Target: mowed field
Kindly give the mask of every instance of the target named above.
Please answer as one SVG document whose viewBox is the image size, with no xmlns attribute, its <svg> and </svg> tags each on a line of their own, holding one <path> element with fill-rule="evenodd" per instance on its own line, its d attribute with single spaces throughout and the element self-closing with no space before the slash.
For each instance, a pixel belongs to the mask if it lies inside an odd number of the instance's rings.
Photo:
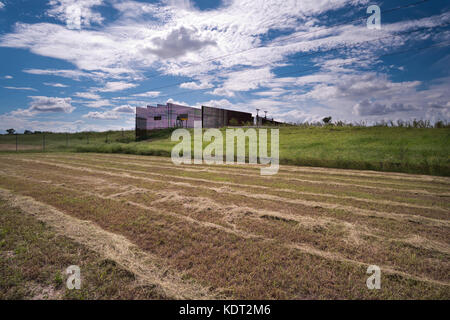
<svg viewBox="0 0 450 320">
<path fill-rule="evenodd" d="M 278 175 L 262 177 L 257 166 L 235 166 L 173 165 L 169 158 L 111 154 L 54 153 L 48 154 L 0 154 L 0 197 L 4 203 L 18 210 L 24 216 L 39 220 L 58 234 L 82 246 L 94 254 L 114 262 L 114 267 L 131 273 L 132 277 L 116 282 L 127 295 L 114 291 L 114 298 L 135 298 L 253 299 L 450 299 L 450 178 L 442 177 L 307 167 L 281 166 Z M 369 290 L 366 285 L 368 265 L 378 265 L 381 269 L 381 290 Z M 65 250 L 58 249 L 54 254 L 64 256 L 68 264 L 80 265 L 82 276 L 84 268 L 92 270 L 93 260 L 83 261 L 84 255 L 65 256 Z M 103 283 L 92 271 L 86 281 L 91 293 Z M 0 246 L 2 262 L 14 265 L 17 253 L 5 254 L 6 249 Z M 7 241 L 13 227 L 3 222 L 0 243 Z M 3 282 L 2 291 L 10 290 L 18 281 Z M 152 288 L 153 293 L 140 295 L 136 288 Z M 103 293 L 86 297 L 108 298 L 108 290 L 101 288 Z M 2 267 L 2 277 L 8 277 L 7 271 Z M 22 244 L 25 251 L 33 247 Z"/>
</svg>

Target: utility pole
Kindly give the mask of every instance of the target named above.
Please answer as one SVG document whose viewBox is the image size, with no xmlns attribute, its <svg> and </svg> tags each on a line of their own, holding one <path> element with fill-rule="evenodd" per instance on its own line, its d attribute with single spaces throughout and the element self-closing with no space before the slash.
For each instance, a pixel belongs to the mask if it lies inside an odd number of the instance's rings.
<svg viewBox="0 0 450 320">
<path fill-rule="evenodd" d="M 257 113 L 256 120 L 256 124 L 258 128 L 259 125 L 259 113 L 260 109 L 256 109 Z"/>
</svg>

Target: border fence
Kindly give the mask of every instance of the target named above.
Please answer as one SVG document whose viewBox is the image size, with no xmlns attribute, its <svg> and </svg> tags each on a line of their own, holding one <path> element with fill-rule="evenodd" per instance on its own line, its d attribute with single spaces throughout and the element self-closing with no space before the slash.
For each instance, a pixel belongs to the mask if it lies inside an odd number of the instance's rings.
<svg viewBox="0 0 450 320">
<path fill-rule="evenodd" d="M 70 150 L 81 146 L 93 144 L 99 144 L 122 143 L 134 142 L 136 138 L 134 130 L 130 131 L 131 130 L 124 131 L 91 132 L 67 133 L 62 133 L 42 132 L 22 134 L 0 134 L 0 151 L 51 151 L 59 151 Z"/>
</svg>

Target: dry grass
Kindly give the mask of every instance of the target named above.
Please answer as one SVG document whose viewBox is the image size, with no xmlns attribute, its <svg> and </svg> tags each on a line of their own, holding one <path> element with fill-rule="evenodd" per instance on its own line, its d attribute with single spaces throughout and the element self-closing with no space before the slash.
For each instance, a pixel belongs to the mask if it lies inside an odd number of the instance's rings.
<svg viewBox="0 0 450 320">
<path fill-rule="evenodd" d="M 30 299 L 35 300 L 52 299 L 158 299 L 173 298 L 164 292 L 161 286 L 154 282 L 145 281 L 128 270 L 119 266 L 115 260 L 108 258 L 103 249 L 101 254 L 85 245 L 82 241 L 77 241 L 89 223 L 72 224 L 72 218 L 66 216 L 60 222 L 58 228 L 58 216 L 54 209 L 30 199 L 19 196 L 13 195 L 8 191 L 0 190 L 0 299 Z M 71 265 L 79 265 L 81 270 L 81 290 L 68 290 L 65 285 L 66 278 L 65 269 Z M 60 229 L 63 224 L 65 228 L 64 233 Z M 95 232 L 91 235 L 98 235 L 103 232 Z M 75 235 L 74 229 L 78 226 L 77 230 Z M 114 239 L 120 238 L 114 235 Z"/>
<path fill-rule="evenodd" d="M 194 166 L 174 167 L 168 160 L 135 156 L 32 154 L 5 157 L 0 169 L 0 186 L 50 205 L 75 218 L 91 221 L 106 231 L 123 236 L 146 253 L 160 260 L 166 269 L 195 284 L 229 298 L 364 298 L 449 298 L 450 250 L 448 187 L 450 179 L 397 174 L 374 174 L 367 172 L 330 171 L 307 168 L 282 167 L 280 176 L 261 178 L 254 167 L 215 167 Z M 370 291 L 365 287 L 365 270 L 369 264 L 378 264 L 383 271 L 382 290 Z"/>
</svg>

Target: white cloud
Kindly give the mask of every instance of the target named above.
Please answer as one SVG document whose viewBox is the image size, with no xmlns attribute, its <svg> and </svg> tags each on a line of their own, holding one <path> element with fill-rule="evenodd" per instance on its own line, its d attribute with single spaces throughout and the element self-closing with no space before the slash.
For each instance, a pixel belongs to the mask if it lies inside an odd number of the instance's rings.
<svg viewBox="0 0 450 320">
<path fill-rule="evenodd" d="M 446 109 L 429 106 L 431 100 L 438 106 L 445 106 L 445 96 L 438 90 L 445 90 L 445 84 L 426 91 L 419 90 L 420 82 L 412 81 L 397 83 L 381 72 L 371 73 L 369 63 L 375 65 L 381 60 L 376 56 L 424 38 L 435 41 L 446 34 L 431 36 L 428 30 L 366 43 L 362 42 L 425 26 L 433 26 L 447 22 L 450 14 L 446 13 L 421 19 L 407 20 L 392 24 L 384 23 L 381 31 L 372 34 L 360 25 L 345 25 L 313 33 L 327 26 L 330 20 L 318 18 L 327 16 L 337 9 L 344 9 L 352 15 L 352 6 L 367 4 L 368 0 L 285 0 L 281 6 L 279 0 L 228 0 L 216 10 L 199 11 L 188 1 L 165 1 L 152 4 L 139 1 L 108 1 L 118 12 L 116 21 L 90 29 L 89 25 L 103 22 L 94 10 L 101 0 L 63 1 L 52 0 L 50 11 L 57 18 L 70 23 L 82 30 L 72 30 L 60 25 L 48 23 L 16 24 L 13 32 L 0 35 L 0 46 L 26 49 L 38 55 L 65 60 L 74 65 L 76 70 L 51 70 L 29 69 L 27 73 L 60 76 L 78 80 L 85 78 L 96 80 L 99 92 L 113 92 L 135 87 L 134 80 L 143 80 L 143 73 L 154 69 L 159 75 L 188 76 L 193 80 L 180 84 L 180 88 L 195 90 L 210 88 L 211 93 L 239 101 L 246 91 L 259 90 L 250 101 L 242 101 L 244 108 L 253 109 L 259 104 L 277 116 L 311 119 L 319 115 L 340 115 L 352 119 L 365 115 L 364 98 L 378 106 L 373 113 L 381 109 L 414 115 L 419 113 L 446 115 Z M 299 59 L 299 65 L 317 66 L 317 70 L 306 76 L 277 77 L 273 70 L 277 66 L 289 67 L 287 57 L 297 53 L 306 54 L 338 48 L 346 49 L 343 44 L 353 50 L 341 50 L 339 59 L 333 59 L 330 53 L 316 58 Z M 85 8 L 76 14 L 62 10 L 74 3 Z M 281 30 L 287 35 L 271 39 L 267 32 Z M 132 96 L 147 98 L 157 97 L 144 93 Z M 400 105 L 415 107 L 401 112 Z M 105 101 L 92 103 L 97 106 L 107 106 Z M 423 97 L 431 93 L 435 94 L 426 102 Z M 428 107 L 417 109 L 418 101 Z M 302 66 L 291 65 L 294 71 Z M 298 107 L 306 108 L 300 114 Z"/>
<path fill-rule="evenodd" d="M 37 91 L 36 89 L 29 87 L 19 87 L 5 86 L 4 88 L 12 90 L 18 90 L 33 91 Z"/>
<path fill-rule="evenodd" d="M 75 96 L 78 97 L 86 99 L 99 100 L 101 98 L 100 95 L 92 93 L 93 92 L 77 92 L 76 91 Z"/>
<path fill-rule="evenodd" d="M 188 106 L 190 105 L 186 102 L 182 101 L 177 101 L 172 98 L 170 98 L 166 100 L 166 103 L 171 103 L 184 106 Z"/>
<path fill-rule="evenodd" d="M 0 10 L 4 8 L 5 6 L 6 5 L 2 2 L 0 2 Z"/>
<path fill-rule="evenodd" d="M 86 118 L 102 120 L 116 120 L 124 116 L 129 117 L 135 113 L 135 108 L 129 105 L 122 105 L 117 107 L 116 107 L 111 110 L 109 110 L 102 112 L 90 112 L 87 114 L 83 115 L 83 118 Z"/>
<path fill-rule="evenodd" d="M 196 104 L 196 107 L 199 108 L 202 106 L 206 106 L 219 108 L 232 109 L 236 106 L 228 100 L 226 99 L 222 99 L 220 100 L 212 100 L 201 102 Z"/>
<path fill-rule="evenodd" d="M 30 103 L 28 109 L 19 109 L 12 112 L 11 113 L 12 116 L 34 116 L 38 114 L 47 113 L 72 113 L 75 108 L 71 104 L 71 98 L 45 97 L 47 96 L 31 96 L 32 101 Z"/>
<path fill-rule="evenodd" d="M 69 86 L 64 84 L 58 83 L 52 83 L 44 82 L 44 85 L 49 86 L 60 88 L 65 88 Z"/>
<path fill-rule="evenodd" d="M 93 76 L 88 73 L 78 70 L 66 70 L 44 69 L 24 69 L 23 72 L 36 75 L 45 75 L 58 76 L 68 78 L 79 81 L 81 77 L 89 77 Z"/>
<path fill-rule="evenodd" d="M 94 108 L 99 108 L 104 107 L 111 106 L 111 104 L 109 100 L 107 99 L 102 99 L 98 100 L 85 102 L 82 103 L 87 107 Z"/>
<path fill-rule="evenodd" d="M 7 75 L 3 78 L 6 79 L 12 79 L 14 78 L 10 75 Z"/>
<path fill-rule="evenodd" d="M 231 97 L 234 96 L 236 91 L 246 91 L 259 88 L 259 87 L 267 85 L 271 83 L 274 76 L 269 67 L 264 67 L 266 68 L 251 69 L 239 71 L 231 72 L 225 75 L 227 79 L 223 82 L 222 86 L 212 91 L 212 94 Z"/>
<path fill-rule="evenodd" d="M 103 22 L 103 17 L 98 13 L 92 11 L 92 7 L 101 5 L 104 1 L 100 0 L 50 0 L 49 4 L 52 8 L 47 11 L 47 14 L 52 17 L 56 18 L 66 23 L 67 27 L 70 29 L 81 29 L 82 26 L 90 26 L 91 23 L 95 23 L 99 24 Z"/>
<path fill-rule="evenodd" d="M 405 105 L 402 103 L 383 104 L 375 102 L 366 99 L 356 104 L 353 108 L 354 113 L 360 116 L 386 115 L 392 113 L 410 111 L 416 109 L 411 105 Z"/>
<path fill-rule="evenodd" d="M 97 119 L 102 120 L 115 120 L 119 118 L 118 114 L 117 113 L 112 111 L 98 112 L 94 111 L 96 112 L 90 112 L 87 114 L 83 115 L 83 118 Z"/>
<path fill-rule="evenodd" d="M 101 88 L 95 89 L 102 92 L 111 92 L 122 91 L 131 88 L 137 87 L 139 85 L 137 84 L 124 82 L 122 81 L 119 81 L 115 82 L 107 82 L 103 88 Z"/>
<path fill-rule="evenodd" d="M 120 106 L 116 107 L 112 110 L 115 112 L 120 113 L 135 113 L 135 108 L 129 105 L 122 105 Z"/>
<path fill-rule="evenodd" d="M 299 43 L 298 39 L 270 48 L 261 48 L 243 54 L 227 55 L 233 52 L 251 49 L 261 44 L 260 37 L 270 30 L 284 30 L 298 28 L 300 19 L 366 1 L 345 0 L 341 1 L 330 0 L 310 1 L 285 0 L 282 7 L 278 1 L 258 0 L 232 1 L 215 10 L 201 11 L 184 6 L 153 4 L 130 1 L 113 3 L 114 7 L 119 10 L 121 14 L 116 22 L 94 30 L 70 30 L 62 26 L 48 23 L 27 24 L 17 23 L 13 32 L 0 37 L 0 46 L 26 48 L 36 54 L 66 60 L 76 65 L 79 69 L 92 71 L 99 70 L 113 76 L 125 73 L 136 75 L 141 69 L 156 68 L 164 73 L 189 75 L 241 65 L 257 66 L 282 60 L 286 55 L 299 51 L 303 51 L 308 42 Z M 78 0 L 77 5 L 91 8 L 98 1 Z M 69 5 L 69 1 L 54 1 L 53 5 L 61 9 Z M 211 62 L 200 63 L 211 58 L 224 55 L 228 57 Z M 311 31 L 316 26 L 304 26 L 298 32 Z M 350 33 L 347 38 L 352 39 Z"/>
<path fill-rule="evenodd" d="M 205 81 L 199 83 L 197 82 L 186 82 L 181 84 L 180 87 L 180 88 L 196 90 L 199 90 L 211 88 L 213 87 L 213 85 Z"/>
<path fill-rule="evenodd" d="M 161 94 L 160 93 L 159 91 L 150 91 L 146 92 L 138 94 L 134 94 L 131 96 L 142 97 L 157 97 Z"/>
<path fill-rule="evenodd" d="M 216 42 L 208 39 L 202 40 L 196 38 L 196 30 L 187 29 L 183 27 L 179 27 L 181 28 L 172 30 L 164 39 L 160 37 L 156 37 L 151 40 L 154 46 L 143 49 L 145 53 L 155 54 L 158 58 L 166 59 L 177 58 L 185 55 L 189 52 L 195 52 L 207 46 L 216 45 Z"/>
</svg>

